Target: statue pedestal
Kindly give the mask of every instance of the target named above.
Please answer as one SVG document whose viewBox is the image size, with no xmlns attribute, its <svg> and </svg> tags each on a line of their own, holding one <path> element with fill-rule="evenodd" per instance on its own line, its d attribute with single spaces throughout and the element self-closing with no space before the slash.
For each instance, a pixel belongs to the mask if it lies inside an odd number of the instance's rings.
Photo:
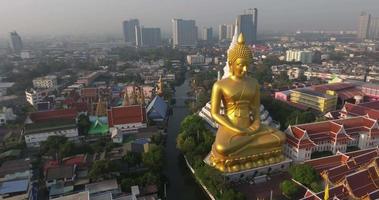
<svg viewBox="0 0 379 200">
<path fill-rule="evenodd" d="M 222 173 L 222 174 L 225 178 L 225 180 L 231 183 L 237 184 L 240 183 L 253 182 L 257 181 L 255 179 L 260 177 L 274 173 L 282 172 L 287 171 L 287 170 L 290 166 L 292 162 L 292 160 L 288 158 L 287 157 L 284 161 L 277 163 L 260 167 L 253 168 L 237 172 L 233 172 L 229 173 L 230 172 Z M 206 164 L 210 165 L 209 160 L 209 156 L 211 155 L 209 155 L 203 160 Z"/>
</svg>

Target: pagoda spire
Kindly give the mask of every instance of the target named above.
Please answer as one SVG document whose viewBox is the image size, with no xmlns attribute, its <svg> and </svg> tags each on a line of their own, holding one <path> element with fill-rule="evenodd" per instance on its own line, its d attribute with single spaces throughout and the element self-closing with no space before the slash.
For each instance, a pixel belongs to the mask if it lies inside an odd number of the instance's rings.
<svg viewBox="0 0 379 200">
<path fill-rule="evenodd" d="M 128 92 L 127 88 L 125 88 L 124 96 L 122 105 L 125 106 L 126 106 L 130 105 L 129 99 Z"/>
<path fill-rule="evenodd" d="M 105 102 L 103 102 L 101 97 L 100 96 L 97 104 L 96 107 L 95 115 L 99 117 L 100 116 L 106 116 L 107 114 L 107 110 L 106 106 L 107 107 Z"/>
<path fill-rule="evenodd" d="M 163 96 L 164 91 L 163 90 L 163 84 L 162 77 L 161 75 L 158 81 L 157 88 L 158 86 L 157 95 L 159 96 Z"/>
</svg>

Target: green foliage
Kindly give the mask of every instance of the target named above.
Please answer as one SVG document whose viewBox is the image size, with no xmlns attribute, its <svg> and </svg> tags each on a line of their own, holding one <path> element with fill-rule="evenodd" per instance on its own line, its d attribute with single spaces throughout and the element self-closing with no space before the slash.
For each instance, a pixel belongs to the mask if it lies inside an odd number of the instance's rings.
<svg viewBox="0 0 379 200">
<path fill-rule="evenodd" d="M 63 136 L 49 136 L 46 141 L 42 142 L 41 145 L 40 150 L 42 154 L 46 154 L 52 156 L 54 156 L 59 153 L 60 147 L 67 142 L 67 138 Z"/>
<path fill-rule="evenodd" d="M 163 153 L 164 151 L 162 146 L 152 146 L 148 152 L 143 154 L 142 157 L 143 164 L 150 169 L 157 172 L 161 170 L 163 166 Z"/>
<path fill-rule="evenodd" d="M 155 173 L 151 171 L 147 171 L 147 172 L 137 174 L 133 174 L 129 176 L 122 179 L 121 182 L 121 188 L 123 192 L 130 192 L 131 186 L 137 185 L 139 186 L 158 185 L 159 185 L 161 181 L 160 180 L 159 173 Z"/>
<path fill-rule="evenodd" d="M 89 172 L 89 177 L 92 179 L 96 180 L 100 178 L 109 178 L 111 172 L 117 171 L 118 169 L 118 168 L 112 161 L 106 160 L 98 160 L 100 161 L 95 161 L 91 168 Z"/>
<path fill-rule="evenodd" d="M 292 199 L 294 199 L 297 194 L 300 190 L 298 189 L 300 189 L 298 185 L 292 181 L 288 180 L 284 180 L 280 185 L 280 188 L 283 194 L 289 198 Z"/>
<path fill-rule="evenodd" d="M 300 165 L 295 165 L 290 167 L 289 172 L 291 174 L 292 178 L 301 183 L 309 187 L 310 187 L 313 182 L 318 182 L 320 181 L 320 177 L 315 170 L 315 169 L 310 166 L 306 164 L 298 164 Z"/>
<path fill-rule="evenodd" d="M 214 136 L 205 126 L 203 119 L 196 115 L 190 115 L 183 120 L 181 124 L 180 133 L 177 138 L 177 146 L 181 151 L 187 158 L 195 170 L 195 175 L 208 189 L 217 199 L 240 200 L 244 199 L 244 196 L 240 193 L 233 190 L 229 188 L 220 172 L 213 168 L 207 165 L 203 162 L 204 157 L 208 154 L 214 141 Z"/>
<path fill-rule="evenodd" d="M 49 136 L 47 140 L 43 142 L 42 143 L 40 149 L 40 153 L 44 155 L 52 156 L 54 157 L 58 155 L 58 158 L 62 158 L 79 154 L 88 153 L 93 153 L 93 150 L 90 145 L 84 144 L 76 144 L 68 140 L 66 137 L 62 136 Z"/>
<path fill-rule="evenodd" d="M 140 164 L 142 160 L 142 158 L 141 154 L 133 152 L 128 152 L 127 155 L 125 155 L 123 159 L 128 165 L 129 166 L 135 166 Z"/>
<path fill-rule="evenodd" d="M 254 67 L 252 73 L 249 73 L 256 79 L 257 79 L 260 84 L 269 83 L 271 83 L 273 81 L 272 77 L 272 73 L 271 69 L 268 65 L 262 64 L 258 64 L 258 65 Z"/>
<path fill-rule="evenodd" d="M 88 116 L 84 114 L 80 114 L 82 115 L 79 115 L 78 120 L 77 127 L 78 125 L 78 131 L 80 135 L 87 135 L 91 125 L 90 121 Z"/>
<path fill-rule="evenodd" d="M 158 135 L 153 135 L 151 138 L 151 143 L 157 145 L 163 145 L 164 141 L 164 136 L 161 134 L 156 134 Z"/>
<path fill-rule="evenodd" d="M 315 182 L 317 181 L 313 182 L 310 184 L 310 188 L 313 192 L 317 193 L 323 191 L 324 189 L 323 184 L 320 182 Z"/>
<path fill-rule="evenodd" d="M 310 111 L 301 111 L 297 110 L 293 112 L 287 117 L 287 121 L 285 125 L 287 127 L 290 125 L 301 124 L 305 123 L 314 122 L 316 119 L 315 115 Z"/>
<path fill-rule="evenodd" d="M 274 99 L 269 95 L 263 94 L 261 97 L 261 102 L 269 112 L 273 119 L 277 120 L 281 124 L 281 128 L 282 130 L 286 128 L 290 125 L 305 123 L 314 122 L 316 119 L 315 115 L 310 111 L 301 111 L 297 109 L 290 106 L 284 102 Z"/>
<path fill-rule="evenodd" d="M 181 124 L 180 133 L 177 137 L 177 147 L 185 154 L 198 155 L 205 156 L 210 150 L 214 140 L 214 136 L 205 126 L 203 119 L 196 115 L 190 115 L 183 120 Z"/>
<path fill-rule="evenodd" d="M 123 192 L 131 192 L 131 187 L 138 184 L 136 180 L 132 178 L 124 178 L 123 180 L 122 178 L 121 184 L 121 188 Z"/>
</svg>

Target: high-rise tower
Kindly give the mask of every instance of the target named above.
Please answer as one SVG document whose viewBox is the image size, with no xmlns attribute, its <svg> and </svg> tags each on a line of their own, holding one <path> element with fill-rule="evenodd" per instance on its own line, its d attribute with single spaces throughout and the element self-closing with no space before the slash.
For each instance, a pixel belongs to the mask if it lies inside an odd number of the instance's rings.
<svg viewBox="0 0 379 200">
<path fill-rule="evenodd" d="M 367 39 L 369 37 L 370 23 L 371 19 L 371 15 L 365 12 L 362 12 L 360 16 L 359 15 L 358 28 L 357 37 L 360 39 Z"/>
<path fill-rule="evenodd" d="M 174 19 L 172 19 L 173 41 L 173 47 L 195 47 L 197 43 L 198 37 L 198 28 L 197 28 L 195 20 Z"/>
<path fill-rule="evenodd" d="M 250 9 L 245 12 L 245 14 L 239 15 L 237 18 L 237 23 L 239 28 L 238 32 L 243 33 L 245 37 L 246 43 L 247 44 L 252 44 L 257 41 L 258 13 L 258 9 L 256 8 L 252 9 Z"/>
<path fill-rule="evenodd" d="M 23 48 L 23 45 L 21 37 L 20 37 L 16 31 L 10 33 L 10 46 L 13 52 L 18 53 L 20 53 Z"/>
<path fill-rule="evenodd" d="M 129 45 L 135 46 L 136 44 L 137 38 L 136 31 L 136 27 L 139 27 L 139 20 L 137 19 L 131 19 L 129 20 L 125 20 L 123 23 L 123 28 L 124 38 L 125 42 Z"/>
<path fill-rule="evenodd" d="M 227 37 L 227 25 L 223 24 L 221 25 L 219 25 L 219 40 L 221 41 L 226 39 Z"/>
</svg>

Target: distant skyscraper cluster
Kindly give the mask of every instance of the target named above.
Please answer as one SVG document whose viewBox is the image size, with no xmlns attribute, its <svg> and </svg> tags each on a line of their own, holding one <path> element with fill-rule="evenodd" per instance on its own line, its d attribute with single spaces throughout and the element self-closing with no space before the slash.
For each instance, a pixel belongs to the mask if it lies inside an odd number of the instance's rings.
<svg viewBox="0 0 379 200">
<path fill-rule="evenodd" d="M 368 13 L 364 12 L 363 11 L 359 17 L 358 23 L 358 27 L 357 36 L 359 39 L 373 39 L 371 40 L 379 39 L 379 18 L 377 17 L 372 17 L 372 15 Z"/>
<path fill-rule="evenodd" d="M 247 10 L 244 14 L 240 15 L 237 16 L 236 24 L 225 24 L 219 25 L 219 39 L 220 41 L 227 40 L 231 40 L 234 34 L 235 25 L 237 24 L 238 26 L 238 33 L 242 32 L 244 34 L 245 38 L 247 44 L 252 44 L 257 41 L 257 34 L 258 16 L 258 12 L 257 8 L 253 8 L 255 9 L 251 9 Z"/>
<path fill-rule="evenodd" d="M 161 45 L 161 32 L 160 28 L 151 28 L 140 26 L 140 24 L 138 19 L 132 19 L 128 20 L 125 20 L 123 23 L 124 41 L 125 39 L 126 44 L 130 46 L 143 47 L 156 47 Z"/>
<path fill-rule="evenodd" d="M 10 33 L 10 44 L 11 50 L 15 53 L 20 53 L 22 51 L 23 47 L 23 43 L 21 38 L 16 31 Z"/>
<path fill-rule="evenodd" d="M 195 47 L 197 43 L 198 37 L 198 28 L 197 28 L 195 20 L 174 19 L 172 19 L 173 42 L 173 48 L 180 47 Z"/>
</svg>

